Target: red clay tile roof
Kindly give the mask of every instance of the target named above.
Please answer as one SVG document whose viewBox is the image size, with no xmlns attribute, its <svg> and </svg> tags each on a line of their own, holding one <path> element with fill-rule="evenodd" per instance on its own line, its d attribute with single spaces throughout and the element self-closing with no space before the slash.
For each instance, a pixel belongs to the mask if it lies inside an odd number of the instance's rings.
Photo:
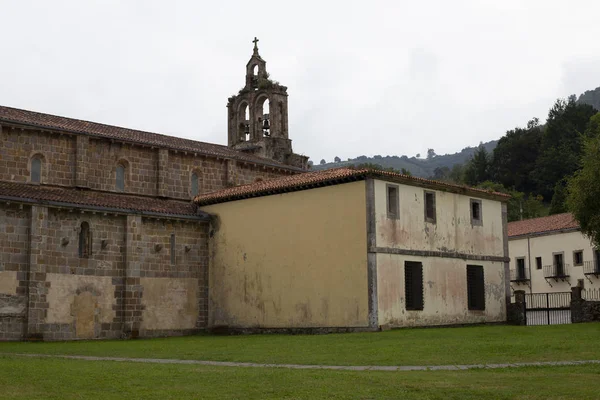
<svg viewBox="0 0 600 400">
<path fill-rule="evenodd" d="M 579 225 L 571 213 L 565 213 L 561 214 L 557 214 L 544 217 L 512 222 L 508 223 L 508 236 L 511 237 L 557 231 L 568 229 L 578 229 Z"/>
<path fill-rule="evenodd" d="M 195 205 L 191 202 L 168 200 L 132 195 L 57 187 L 10 182 L 0 182 L 0 200 L 5 201 L 26 202 L 62 206 L 67 206 L 71 205 L 75 208 L 85 208 L 100 209 L 110 212 L 118 212 L 137 213 L 151 215 L 163 215 L 202 219 L 203 215 L 197 215 Z"/>
<path fill-rule="evenodd" d="M 347 182 L 361 180 L 370 177 L 412 185 L 416 185 L 459 193 L 469 194 L 479 197 L 485 197 L 507 202 L 510 195 L 441 182 L 384 171 L 368 169 L 336 168 L 305 173 L 257 182 L 251 184 L 233 187 L 197 196 L 194 200 L 198 205 L 205 205 L 230 201 L 245 198 L 263 196 L 286 192 L 302 190 L 315 187 L 332 185 Z"/>
<path fill-rule="evenodd" d="M 233 150 L 226 146 L 202 142 L 160 134 L 136 130 L 69 118 L 8 107 L 0 106 L 0 122 L 12 123 L 35 127 L 88 135 L 143 144 L 151 146 L 162 147 L 217 157 L 233 159 L 263 165 L 267 165 L 279 168 L 301 171 L 301 169 L 249 154 Z"/>
</svg>

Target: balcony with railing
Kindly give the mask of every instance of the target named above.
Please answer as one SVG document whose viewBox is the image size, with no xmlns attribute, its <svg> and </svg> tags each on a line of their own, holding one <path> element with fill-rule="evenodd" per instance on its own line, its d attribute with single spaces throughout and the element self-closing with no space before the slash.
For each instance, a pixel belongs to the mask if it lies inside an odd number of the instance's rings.
<svg viewBox="0 0 600 400">
<path fill-rule="evenodd" d="M 563 263 L 556 263 L 558 264 L 547 265 L 543 266 L 543 272 L 545 278 L 556 278 L 560 279 L 569 277 L 569 270 L 570 265 Z"/>
<path fill-rule="evenodd" d="M 525 268 L 516 268 L 518 269 L 514 269 L 510 270 L 510 281 L 518 284 L 521 283 L 528 283 L 530 280 L 529 270 Z"/>
<path fill-rule="evenodd" d="M 584 275 L 593 275 L 597 277 L 600 277 L 600 260 L 595 260 L 597 261 L 584 261 L 583 266 Z"/>
</svg>

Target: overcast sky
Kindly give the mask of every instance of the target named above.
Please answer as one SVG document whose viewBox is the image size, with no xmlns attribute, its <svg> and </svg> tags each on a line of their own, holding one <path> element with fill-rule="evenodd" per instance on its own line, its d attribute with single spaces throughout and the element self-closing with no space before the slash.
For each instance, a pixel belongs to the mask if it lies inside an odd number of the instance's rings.
<svg viewBox="0 0 600 400">
<path fill-rule="evenodd" d="M 226 100 L 244 85 L 245 65 L 252 53 L 252 38 L 258 36 L 260 53 L 272 78 L 289 87 L 289 129 L 295 152 L 311 156 L 312 160 L 355 157 L 361 155 L 423 155 L 430 146 L 440 155 L 497 138 L 515 126 L 524 126 L 531 117 L 545 118 L 553 100 L 600 86 L 600 1 L 507 0 L 371 1 L 218 1 L 0 0 L 0 105 L 4 105 L 216 143 L 226 144 Z"/>
</svg>

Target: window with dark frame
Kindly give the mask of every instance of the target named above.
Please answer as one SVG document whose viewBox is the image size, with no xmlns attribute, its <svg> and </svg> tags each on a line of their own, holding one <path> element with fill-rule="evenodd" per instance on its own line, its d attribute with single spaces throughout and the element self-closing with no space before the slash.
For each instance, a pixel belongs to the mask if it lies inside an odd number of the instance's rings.
<svg viewBox="0 0 600 400">
<path fill-rule="evenodd" d="M 481 200 L 473 199 L 470 200 L 471 216 L 471 224 L 474 225 L 482 225 L 482 204 Z"/>
<path fill-rule="evenodd" d="M 91 234 L 88 222 L 82 222 L 80 226 L 79 239 L 79 245 L 78 252 L 80 258 L 89 258 L 91 251 Z"/>
<path fill-rule="evenodd" d="M 525 265 L 525 258 L 517 258 L 516 261 L 517 275 L 517 279 L 524 279 L 526 274 Z"/>
<path fill-rule="evenodd" d="M 116 168 L 116 189 L 117 191 L 124 192 L 125 186 L 125 168 L 122 164 L 118 164 Z"/>
<path fill-rule="evenodd" d="M 198 177 L 197 173 L 193 172 L 191 176 L 191 192 L 192 196 L 197 196 L 199 193 L 199 188 Z"/>
<path fill-rule="evenodd" d="M 399 219 L 399 195 L 398 186 L 392 185 L 387 185 L 387 214 L 388 218 L 393 219 Z"/>
<path fill-rule="evenodd" d="M 175 239 L 175 234 L 171 234 L 170 237 L 170 255 L 171 261 L 170 259 L 171 265 L 175 265 L 176 261 L 175 244 L 176 244 Z"/>
<path fill-rule="evenodd" d="M 541 270 L 542 268 L 542 257 L 536 257 L 536 268 L 537 270 Z"/>
<path fill-rule="evenodd" d="M 485 310 L 485 294 L 484 275 L 483 266 L 473 265 L 467 265 L 467 287 L 468 309 L 471 310 Z"/>
<path fill-rule="evenodd" d="M 435 192 L 427 191 L 424 192 L 425 202 L 425 222 L 436 223 L 436 211 L 435 196 Z"/>
<path fill-rule="evenodd" d="M 573 251 L 573 265 L 575 266 L 579 266 L 583 265 L 583 250 Z"/>
<path fill-rule="evenodd" d="M 405 261 L 405 304 L 406 310 L 423 310 L 423 270 L 422 263 L 417 262 Z"/>
<path fill-rule="evenodd" d="M 554 261 L 553 265 L 554 269 L 554 276 L 564 276 L 564 270 L 563 253 L 556 253 L 554 254 L 553 255 Z"/>
<path fill-rule="evenodd" d="M 30 179 L 31 183 L 41 183 L 42 166 L 42 162 L 40 158 L 41 157 L 35 156 L 31 159 L 31 170 Z"/>
</svg>

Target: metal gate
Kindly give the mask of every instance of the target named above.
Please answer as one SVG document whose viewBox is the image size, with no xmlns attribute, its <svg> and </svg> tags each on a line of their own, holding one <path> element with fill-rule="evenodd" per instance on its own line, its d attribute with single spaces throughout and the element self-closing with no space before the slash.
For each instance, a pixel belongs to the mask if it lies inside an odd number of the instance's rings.
<svg viewBox="0 0 600 400">
<path fill-rule="evenodd" d="M 543 325 L 566 324 L 571 323 L 571 313 L 570 308 L 571 296 L 571 292 L 558 292 L 554 293 L 535 293 L 525 294 L 525 317 L 526 325 Z"/>
</svg>

